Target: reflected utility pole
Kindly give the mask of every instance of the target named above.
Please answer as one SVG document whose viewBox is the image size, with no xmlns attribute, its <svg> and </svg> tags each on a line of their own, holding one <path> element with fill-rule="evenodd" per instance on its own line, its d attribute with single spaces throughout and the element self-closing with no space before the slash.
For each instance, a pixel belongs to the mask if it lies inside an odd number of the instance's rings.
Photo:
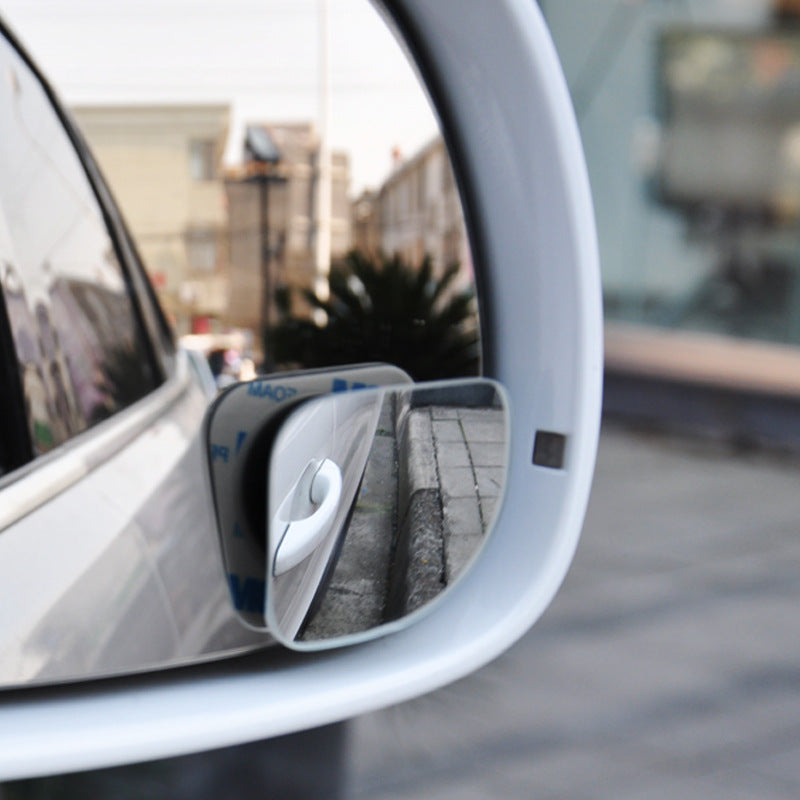
<svg viewBox="0 0 800 800">
<path fill-rule="evenodd" d="M 315 241 L 315 270 L 314 291 L 321 300 L 327 300 L 329 296 L 329 278 L 331 254 L 331 223 L 332 201 L 331 159 L 329 137 L 330 95 L 329 76 L 330 72 L 328 14 L 328 0 L 319 0 L 319 123 L 318 181 L 317 186 L 317 225 Z"/>
<path fill-rule="evenodd" d="M 273 253 L 270 240 L 270 210 L 269 197 L 270 183 L 279 184 L 285 183 L 287 179 L 278 169 L 282 156 L 267 130 L 258 126 L 248 126 L 245 138 L 245 149 L 248 169 L 247 182 L 259 184 L 259 238 L 261 286 L 260 321 L 262 341 L 272 325 L 272 312 L 274 287 L 272 277 L 272 257 Z M 269 354 L 265 345 L 264 355 L 265 363 L 269 367 Z"/>
</svg>

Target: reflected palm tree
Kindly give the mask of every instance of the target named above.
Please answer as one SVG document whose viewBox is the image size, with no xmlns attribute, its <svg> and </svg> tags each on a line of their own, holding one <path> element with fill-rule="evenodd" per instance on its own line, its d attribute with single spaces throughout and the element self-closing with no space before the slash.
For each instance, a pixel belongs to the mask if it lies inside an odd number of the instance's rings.
<svg viewBox="0 0 800 800">
<path fill-rule="evenodd" d="M 308 288 L 300 293 L 312 310 L 326 320 L 321 324 L 293 313 L 291 291 L 285 286 L 274 293 L 281 321 L 265 334 L 265 351 L 279 366 L 310 368 L 369 362 L 387 362 L 403 368 L 417 381 L 430 380 L 478 374 L 480 365 L 478 320 L 474 292 L 470 289 L 457 291 L 455 284 L 460 265 L 451 264 L 440 277 L 434 276 L 432 259 L 427 255 L 418 267 L 413 267 L 397 255 L 372 257 L 353 250 L 340 262 L 334 265 L 329 276 L 330 297 L 323 301 Z"/>
</svg>

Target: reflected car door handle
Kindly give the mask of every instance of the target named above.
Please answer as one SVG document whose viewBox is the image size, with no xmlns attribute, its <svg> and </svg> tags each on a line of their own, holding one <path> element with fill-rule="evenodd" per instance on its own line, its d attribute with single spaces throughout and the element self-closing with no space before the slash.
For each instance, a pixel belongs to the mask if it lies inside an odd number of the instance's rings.
<svg viewBox="0 0 800 800">
<path fill-rule="evenodd" d="M 301 479 L 276 513 L 275 525 L 277 530 L 282 525 L 286 525 L 286 529 L 276 551 L 273 566 L 273 575 L 277 576 L 296 566 L 311 554 L 327 535 L 328 527 L 336 512 L 341 497 L 342 485 L 341 471 L 337 464 L 330 459 L 324 459 L 311 479 L 310 486 Z M 308 496 L 315 509 L 309 516 L 297 520 L 285 519 L 283 509 L 292 507 L 295 493 L 304 491 L 307 485 Z"/>
</svg>

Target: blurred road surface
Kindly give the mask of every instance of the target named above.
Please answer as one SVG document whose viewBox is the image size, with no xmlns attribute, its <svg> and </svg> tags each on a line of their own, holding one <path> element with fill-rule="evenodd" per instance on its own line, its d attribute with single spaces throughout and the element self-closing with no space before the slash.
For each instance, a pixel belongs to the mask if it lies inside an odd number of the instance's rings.
<svg viewBox="0 0 800 800">
<path fill-rule="evenodd" d="M 760 453 L 735 453 L 721 446 L 607 428 L 601 441 L 597 473 L 585 529 L 574 566 L 553 605 L 530 633 L 499 660 L 465 680 L 418 700 L 354 720 L 349 729 L 346 798 L 425 798 L 431 800 L 562 798 L 725 798 L 800 798 L 800 460 Z"/>
</svg>

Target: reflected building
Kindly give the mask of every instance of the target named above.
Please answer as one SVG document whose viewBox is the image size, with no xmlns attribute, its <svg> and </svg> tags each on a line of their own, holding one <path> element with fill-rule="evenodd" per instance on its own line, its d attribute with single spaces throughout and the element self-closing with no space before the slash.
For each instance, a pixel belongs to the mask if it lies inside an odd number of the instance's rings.
<svg viewBox="0 0 800 800">
<path fill-rule="evenodd" d="M 365 253 L 372 253 L 380 251 L 382 247 L 380 219 L 378 201 L 378 191 L 371 189 L 365 189 L 353 202 L 351 207 L 353 242 L 353 247 Z"/>
<path fill-rule="evenodd" d="M 63 366 L 59 373 L 66 378 L 75 407 L 72 415 L 77 417 L 73 433 L 95 424 L 140 398 L 144 394 L 137 371 L 131 368 L 132 363 L 145 359 L 142 343 L 129 334 L 133 326 L 120 326 L 120 320 L 129 320 L 131 316 L 129 300 L 126 295 L 83 280 L 56 278 L 49 289 L 49 303 L 54 333 L 61 332 L 56 339 L 56 350 Z M 56 372 L 51 365 L 50 373 Z"/>
<path fill-rule="evenodd" d="M 316 238 L 319 227 L 318 196 L 320 140 L 311 123 L 281 124 L 258 123 L 248 126 L 243 146 L 242 165 L 228 172 L 225 185 L 231 225 L 230 242 L 230 303 L 226 316 L 232 325 L 258 331 L 265 314 L 263 299 L 266 293 L 271 297 L 275 287 L 287 286 L 293 289 L 312 289 L 314 284 Z M 350 172 L 349 155 L 334 150 L 331 154 L 331 255 L 334 259 L 345 254 L 351 246 L 351 230 L 349 194 Z M 275 320 L 275 311 L 271 304 L 265 310 L 270 322 Z"/>
<path fill-rule="evenodd" d="M 388 254 L 398 254 L 411 265 L 418 265 L 425 255 L 431 255 L 437 275 L 454 262 L 461 264 L 461 279 L 457 284 L 462 288 L 472 282 L 472 264 L 460 198 L 448 155 L 442 138 L 438 136 L 407 160 L 396 150 L 392 172 L 377 191 L 364 192 L 353 204 L 354 246 L 367 252 L 382 251 Z"/>
<path fill-rule="evenodd" d="M 179 333 L 207 330 L 211 319 L 224 317 L 228 302 L 227 253 L 229 225 L 221 163 L 228 133 L 230 112 L 226 104 L 140 104 L 134 105 L 98 105 L 73 107 L 72 112 L 90 144 L 130 226 L 151 279 L 168 314 L 173 318 Z"/>
<path fill-rule="evenodd" d="M 58 276 L 47 263 L 44 272 L 52 277 L 46 292 L 33 302 L 13 266 L 5 262 L 2 266 L 2 285 L 10 327 L 14 337 L 31 441 L 36 454 L 44 453 L 141 398 L 150 388 L 142 366 L 148 361 L 141 340 L 134 338 L 129 295 L 92 281 Z"/>
</svg>

